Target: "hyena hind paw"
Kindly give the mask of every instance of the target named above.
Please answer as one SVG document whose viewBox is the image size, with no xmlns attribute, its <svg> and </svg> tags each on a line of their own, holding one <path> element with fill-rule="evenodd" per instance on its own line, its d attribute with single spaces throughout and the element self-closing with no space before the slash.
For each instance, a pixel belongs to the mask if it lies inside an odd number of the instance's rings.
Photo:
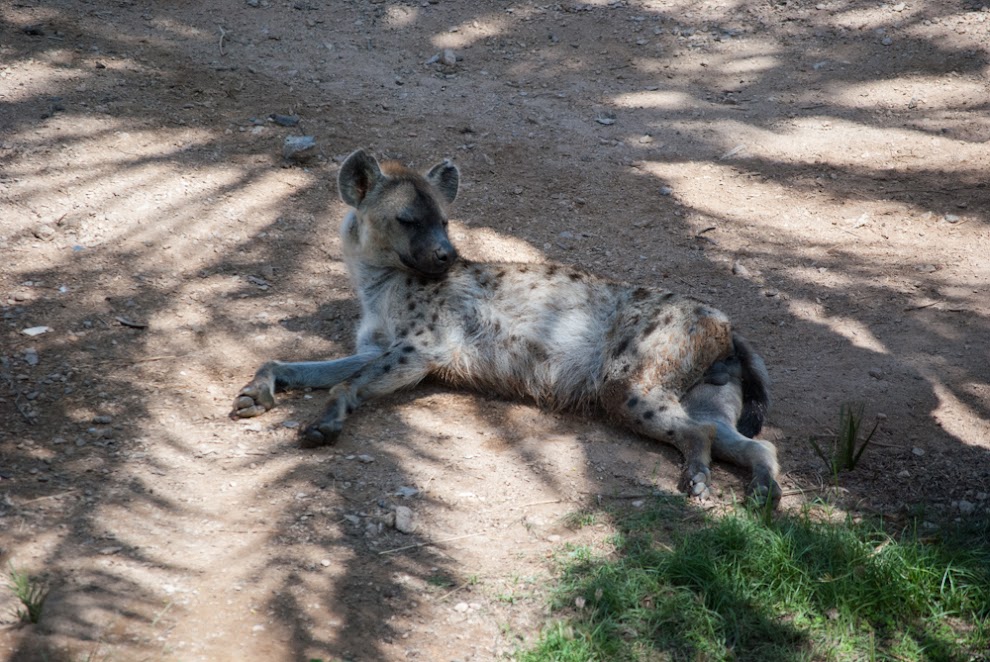
<svg viewBox="0 0 990 662">
<path fill-rule="evenodd" d="M 711 488 L 710 484 L 711 480 L 710 470 L 706 467 L 687 467 L 682 477 L 679 487 L 683 493 L 684 491 L 689 499 L 704 501 L 711 497 Z"/>
<path fill-rule="evenodd" d="M 761 478 L 758 477 L 753 479 L 747 487 L 746 493 L 747 497 L 752 504 L 756 506 L 763 507 L 769 504 L 772 508 L 776 508 L 782 496 L 782 491 L 778 483 L 774 479 L 769 477 Z"/>
</svg>

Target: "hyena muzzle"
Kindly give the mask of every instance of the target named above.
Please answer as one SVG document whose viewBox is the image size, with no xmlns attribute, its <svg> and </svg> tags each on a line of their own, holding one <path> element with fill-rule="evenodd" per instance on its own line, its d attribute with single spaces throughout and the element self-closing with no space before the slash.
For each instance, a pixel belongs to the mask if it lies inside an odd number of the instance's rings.
<svg viewBox="0 0 990 662">
<path fill-rule="evenodd" d="M 545 406 L 601 412 L 639 433 L 675 445 L 686 459 L 680 488 L 695 498 L 709 496 L 711 454 L 752 470 L 748 492 L 760 500 L 779 500 L 777 453 L 772 443 L 756 439 L 769 407 L 768 376 L 763 361 L 732 328 L 725 314 L 699 301 L 662 290 L 609 281 L 574 268 L 544 264 L 470 262 L 459 257 L 448 237 L 446 207 L 456 198 L 460 171 L 448 160 L 421 175 L 395 162 L 380 163 L 360 149 L 342 163 L 338 180 L 340 196 L 352 208 L 343 221 L 341 231 L 343 253 L 362 308 L 355 355 L 330 361 L 265 363 L 236 399 L 232 417 L 254 417 L 274 407 L 276 390 L 311 387 L 331 389 L 328 406 L 317 420 L 301 431 L 301 444 L 307 448 L 334 443 L 346 418 L 366 401 L 414 385 L 432 374 L 447 383 L 511 397 L 530 398 Z"/>
</svg>

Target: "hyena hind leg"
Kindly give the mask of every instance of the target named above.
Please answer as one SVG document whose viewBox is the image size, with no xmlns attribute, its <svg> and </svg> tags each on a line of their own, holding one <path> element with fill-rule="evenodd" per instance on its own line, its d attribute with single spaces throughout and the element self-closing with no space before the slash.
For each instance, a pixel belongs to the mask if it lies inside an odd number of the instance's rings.
<svg viewBox="0 0 990 662">
<path fill-rule="evenodd" d="M 381 351 L 368 351 L 337 360 L 289 363 L 274 361 L 266 363 L 259 368 L 251 382 L 241 389 L 236 398 L 231 414 L 231 418 L 247 418 L 261 415 L 275 406 L 275 391 L 302 388 L 329 389 L 346 380 L 371 361 L 381 355 Z"/>
<path fill-rule="evenodd" d="M 781 497 L 781 490 L 777 482 L 779 468 L 776 450 L 772 442 L 746 437 L 737 430 L 736 425 L 743 410 L 742 388 L 737 380 L 731 379 L 723 383 L 702 382 L 692 388 L 681 401 L 691 418 L 699 422 L 714 424 L 716 432 L 712 450 L 716 459 L 726 461 L 751 470 L 751 480 L 747 488 L 747 495 L 762 504 L 770 500 L 775 505 Z"/>
<path fill-rule="evenodd" d="M 684 456 L 685 464 L 678 488 L 689 496 L 703 500 L 710 496 L 711 465 L 711 450 L 716 428 L 711 424 L 693 420 L 675 396 L 661 389 L 655 389 L 649 393 L 630 392 L 613 413 L 630 428 L 644 435 L 675 446 Z"/>
</svg>

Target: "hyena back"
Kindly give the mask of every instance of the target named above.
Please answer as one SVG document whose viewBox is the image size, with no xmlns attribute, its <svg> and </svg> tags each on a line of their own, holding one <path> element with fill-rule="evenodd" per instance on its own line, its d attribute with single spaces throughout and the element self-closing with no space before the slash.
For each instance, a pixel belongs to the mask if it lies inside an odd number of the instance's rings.
<svg viewBox="0 0 990 662">
<path fill-rule="evenodd" d="M 421 175 L 394 162 L 380 163 L 360 149 L 345 160 L 337 180 L 342 199 L 352 207 L 341 227 L 343 253 L 362 308 L 355 355 L 331 361 L 264 364 L 235 400 L 233 417 L 257 416 L 274 406 L 276 390 L 307 387 L 332 389 L 326 411 L 300 434 L 302 446 L 333 444 L 346 418 L 366 401 L 414 385 L 431 374 L 450 384 L 508 396 L 534 399 L 544 406 L 603 412 L 614 420 L 646 436 L 675 445 L 686 458 L 680 488 L 696 498 L 709 495 L 711 455 L 752 469 L 751 495 L 778 500 L 776 451 L 771 443 L 750 438 L 759 433 L 769 404 L 768 377 L 762 360 L 732 328 L 726 315 L 696 300 L 667 291 L 608 281 L 573 268 L 554 265 L 472 262 L 459 258 L 448 237 L 446 207 L 456 197 L 460 172 L 447 160 Z"/>
</svg>

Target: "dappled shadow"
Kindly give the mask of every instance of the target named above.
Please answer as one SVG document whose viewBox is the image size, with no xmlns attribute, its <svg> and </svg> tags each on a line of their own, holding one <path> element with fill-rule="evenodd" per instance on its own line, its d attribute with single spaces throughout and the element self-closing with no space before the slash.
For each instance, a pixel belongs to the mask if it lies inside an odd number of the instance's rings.
<svg viewBox="0 0 990 662">
<path fill-rule="evenodd" d="M 430 529 L 406 537 L 383 525 L 402 499 L 393 488 L 463 468 L 423 441 L 437 430 L 382 411 L 417 406 L 412 396 L 397 396 L 354 423 L 358 431 L 336 450 L 299 452 L 285 423 L 313 417 L 323 396 L 288 395 L 262 423 L 230 423 L 223 418 L 233 394 L 259 361 L 341 355 L 348 350 L 357 311 L 337 249 L 333 158 L 363 145 L 422 166 L 453 153 L 467 177 L 458 212 L 470 237 L 507 238 L 491 251 L 508 260 L 527 248 L 619 278 L 666 286 L 712 301 L 731 313 L 768 359 L 780 392 L 774 420 L 792 443 L 829 426 L 841 400 L 866 400 L 887 416 L 880 448 L 865 455 L 863 480 L 850 475 L 851 498 L 885 509 L 930 496 L 906 482 L 877 494 L 869 478 L 934 469 L 943 502 L 990 490 L 990 474 L 952 481 L 951 464 L 986 462 L 978 432 L 990 416 L 984 351 L 990 326 L 977 277 L 967 287 L 944 255 L 879 274 L 876 254 L 911 231 L 934 243 L 941 232 L 978 233 L 987 227 L 986 104 L 961 103 L 952 87 L 978 87 L 987 67 L 986 52 L 913 35 L 923 22 L 956 20 L 961 11 L 951 3 L 927 3 L 881 26 L 858 16 L 864 2 L 821 11 L 811 3 L 735 3 L 720 22 L 611 3 L 549 7 L 356 5 L 238 11 L 122 3 L 111 8 L 60 2 L 0 9 L 2 72 L 31 84 L 5 90 L 0 116 L 1 247 L 10 254 L 0 274 L 5 289 L 0 476 L 3 560 L 46 570 L 55 587 L 42 633 L 119 645 L 135 634 L 143 651 L 155 650 L 185 613 L 198 613 L 194 582 L 206 582 L 217 610 L 243 586 L 260 586 L 266 595 L 237 629 L 249 650 L 258 632 L 276 632 L 272 660 L 315 654 L 389 660 L 419 608 L 440 619 L 440 599 L 467 574 Z M 505 418 L 506 407 L 477 398 L 470 417 L 499 440 L 479 450 L 518 466 L 547 492 L 592 508 L 598 499 L 566 484 L 534 448 L 535 436 L 581 438 L 591 425 L 573 417 L 521 425 Z M 842 224 L 848 242 L 773 225 L 783 199 L 820 201 L 830 211 L 822 225 Z M 278 152 L 283 136 L 304 131 L 321 136 L 324 154 L 309 168 L 283 168 Z M 300 63 L 291 27 L 310 18 L 328 35 L 320 58 Z M 805 488 L 818 470 L 806 447 L 781 444 L 785 469 Z M 597 440 L 584 439 L 579 479 L 602 481 Z M 816 153 L 838 127 L 857 138 L 839 158 Z M 210 553 L 169 544 L 177 531 L 195 531 L 217 548 Z M 422 64 L 434 50 L 448 46 L 468 55 L 456 65 Z M 269 113 L 293 111 L 303 116 L 302 129 L 283 129 L 263 120 Z M 224 624 L 204 621 L 188 650 L 201 653 Z M 25 636 L 11 659 L 49 652 L 48 642 Z M 424 492 L 415 501 L 418 513 L 457 508 Z M 761 273 L 732 277 L 720 258 L 760 265 Z M 719 197 L 687 191 L 704 166 Z M 958 150 L 956 162 L 932 161 L 924 145 Z M 370 438 L 374 464 L 346 459 Z M 637 479 L 626 470 L 602 488 L 607 493 Z M 264 475 L 264 494 L 241 490 L 256 474 Z M 889 214 L 862 217 L 864 205 L 891 205 Z M 18 332 L 41 324 L 55 330 L 30 339 Z M 750 44 L 746 57 L 722 48 L 728 42 Z M 472 80 L 501 80 L 477 95 Z M 881 377 L 842 380 L 870 369 Z M 814 387 L 823 373 L 830 375 L 829 390 Z M 439 600 L 414 607 L 426 592 Z"/>
</svg>

